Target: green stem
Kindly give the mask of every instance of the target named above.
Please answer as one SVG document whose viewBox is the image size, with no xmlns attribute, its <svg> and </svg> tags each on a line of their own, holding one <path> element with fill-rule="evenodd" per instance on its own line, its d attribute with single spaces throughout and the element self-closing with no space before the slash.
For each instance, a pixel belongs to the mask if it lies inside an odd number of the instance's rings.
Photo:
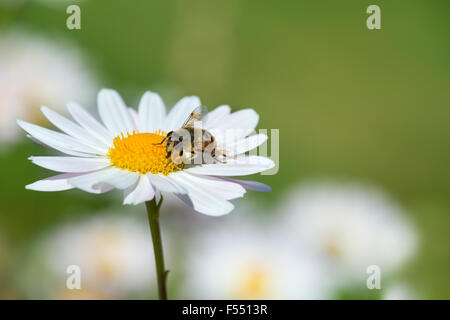
<svg viewBox="0 0 450 320">
<path fill-rule="evenodd" d="M 162 243 L 159 222 L 159 210 L 163 200 L 161 196 L 161 199 L 158 204 L 157 204 L 155 199 L 146 202 L 146 205 L 150 228 L 154 251 L 155 259 L 156 271 L 158 287 L 159 297 L 160 300 L 167 300 L 167 291 L 166 287 L 167 273 L 165 269 L 164 263 L 164 259 Z"/>
</svg>

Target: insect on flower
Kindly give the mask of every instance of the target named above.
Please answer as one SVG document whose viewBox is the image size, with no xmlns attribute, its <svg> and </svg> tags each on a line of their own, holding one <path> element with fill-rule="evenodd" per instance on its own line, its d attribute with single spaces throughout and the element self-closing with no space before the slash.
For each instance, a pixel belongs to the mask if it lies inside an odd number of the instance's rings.
<svg viewBox="0 0 450 320">
<path fill-rule="evenodd" d="M 203 105 L 195 108 L 184 123 L 181 128 L 174 131 L 170 131 L 159 144 L 165 143 L 166 145 L 167 158 L 171 158 L 167 165 L 171 163 L 180 164 L 183 166 L 186 164 L 202 164 L 225 163 L 226 153 L 218 147 L 215 137 L 207 130 L 202 128 L 202 119 L 206 117 L 207 113 L 207 109 Z"/>
</svg>

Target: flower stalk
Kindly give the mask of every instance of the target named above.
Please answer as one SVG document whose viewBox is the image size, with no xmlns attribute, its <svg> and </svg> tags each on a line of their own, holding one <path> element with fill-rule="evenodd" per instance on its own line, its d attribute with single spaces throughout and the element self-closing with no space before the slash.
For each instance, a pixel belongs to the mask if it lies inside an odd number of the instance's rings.
<svg viewBox="0 0 450 320">
<path fill-rule="evenodd" d="M 146 201 L 146 206 L 149 222 L 154 251 L 156 270 L 158 288 L 159 300 L 167 300 L 167 290 L 166 286 L 167 278 L 168 271 L 165 270 L 163 249 L 160 229 L 159 222 L 159 211 L 163 200 L 161 195 L 161 200 L 157 204 L 155 198 L 150 201 Z"/>
</svg>

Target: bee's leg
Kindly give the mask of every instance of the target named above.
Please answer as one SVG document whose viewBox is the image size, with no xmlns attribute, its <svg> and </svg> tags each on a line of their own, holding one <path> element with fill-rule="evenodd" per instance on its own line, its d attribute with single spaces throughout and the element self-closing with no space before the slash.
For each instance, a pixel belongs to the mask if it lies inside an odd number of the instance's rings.
<svg viewBox="0 0 450 320">
<path fill-rule="evenodd" d="M 167 168 L 167 167 L 171 162 L 172 164 L 172 160 L 169 160 L 166 165 L 165 168 Z"/>
<path fill-rule="evenodd" d="M 173 163 L 173 161 L 171 160 L 169 160 L 166 165 L 165 168 L 167 168 L 167 166 L 171 163 Z M 181 168 L 184 168 L 184 162 L 181 163 Z"/>
<path fill-rule="evenodd" d="M 168 151 L 170 152 L 167 152 L 167 154 L 165 158 L 168 159 L 169 159 L 166 165 L 165 166 L 166 169 L 167 167 L 170 163 L 173 163 L 172 155 L 172 151 Z"/>
<path fill-rule="evenodd" d="M 167 138 L 167 136 L 165 137 L 164 138 L 160 143 L 153 143 L 153 145 L 160 145 L 164 143 Z"/>
<path fill-rule="evenodd" d="M 172 153 L 172 151 L 168 151 L 170 152 L 167 152 L 167 154 L 165 158 L 168 159 L 169 159 L 165 167 L 166 168 L 172 161 L 172 157 L 171 159 Z"/>
</svg>

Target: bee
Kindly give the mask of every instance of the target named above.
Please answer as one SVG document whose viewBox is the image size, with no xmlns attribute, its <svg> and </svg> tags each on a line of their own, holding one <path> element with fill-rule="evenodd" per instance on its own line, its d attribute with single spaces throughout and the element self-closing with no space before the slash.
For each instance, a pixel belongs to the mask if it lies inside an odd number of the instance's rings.
<svg viewBox="0 0 450 320">
<path fill-rule="evenodd" d="M 206 107 L 200 106 L 193 110 L 180 129 L 168 132 L 166 136 L 159 144 L 166 143 L 166 150 L 167 154 L 166 158 L 170 159 L 167 165 L 171 162 L 184 167 L 185 164 L 197 164 L 226 163 L 218 158 L 218 156 L 225 158 L 226 154 L 218 148 L 215 137 L 208 131 L 198 126 L 205 117 L 207 113 Z"/>
</svg>

